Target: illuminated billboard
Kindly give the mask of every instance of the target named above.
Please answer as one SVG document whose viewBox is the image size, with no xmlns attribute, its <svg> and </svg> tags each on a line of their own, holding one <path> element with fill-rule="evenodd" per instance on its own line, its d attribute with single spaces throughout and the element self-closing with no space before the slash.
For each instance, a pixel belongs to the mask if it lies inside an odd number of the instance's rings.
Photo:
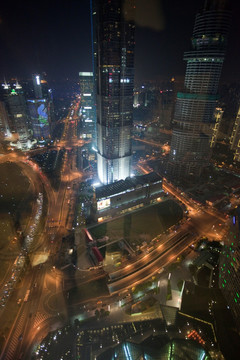
<svg viewBox="0 0 240 360">
<path fill-rule="evenodd" d="M 111 206 L 109 205 L 111 205 L 110 198 L 106 198 L 108 199 L 104 199 L 97 202 L 97 210 L 102 210 L 107 208 Z"/>
<path fill-rule="evenodd" d="M 48 105 L 47 100 L 43 99 L 38 99 L 34 100 L 28 100 L 28 107 L 31 120 L 32 128 L 34 137 L 40 139 L 49 137 L 50 133 L 49 123 L 48 116 Z"/>
</svg>

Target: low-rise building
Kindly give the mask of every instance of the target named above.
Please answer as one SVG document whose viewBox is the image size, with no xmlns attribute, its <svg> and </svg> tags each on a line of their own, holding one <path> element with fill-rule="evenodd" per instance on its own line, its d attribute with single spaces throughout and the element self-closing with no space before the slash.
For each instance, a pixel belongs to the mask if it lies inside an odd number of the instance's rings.
<svg viewBox="0 0 240 360">
<path fill-rule="evenodd" d="M 219 194 L 214 196 L 213 196 L 207 200 L 206 199 L 206 204 L 210 206 L 214 206 L 218 204 L 227 198 L 227 196 L 223 194 Z"/>
<path fill-rule="evenodd" d="M 153 172 L 148 174 L 134 177 L 129 177 L 124 180 L 120 180 L 111 184 L 101 186 L 95 189 L 95 204 L 94 217 L 96 221 L 100 222 L 125 213 L 133 211 L 146 205 L 160 201 L 163 195 L 162 184 L 162 177 Z"/>
</svg>

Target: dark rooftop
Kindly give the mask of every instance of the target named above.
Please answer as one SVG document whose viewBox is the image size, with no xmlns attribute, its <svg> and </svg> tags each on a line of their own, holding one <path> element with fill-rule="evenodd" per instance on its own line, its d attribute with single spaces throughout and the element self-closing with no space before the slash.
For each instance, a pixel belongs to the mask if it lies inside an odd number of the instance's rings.
<svg viewBox="0 0 240 360">
<path fill-rule="evenodd" d="M 140 185 L 141 186 L 146 185 L 144 184 L 155 183 L 161 181 L 162 181 L 162 177 L 157 174 L 158 173 L 152 172 L 151 173 L 143 175 L 133 177 L 129 177 L 124 180 L 120 180 L 116 182 L 96 188 L 95 193 L 96 191 L 96 198 L 99 199 L 105 197 L 106 197 L 135 188 Z"/>
</svg>

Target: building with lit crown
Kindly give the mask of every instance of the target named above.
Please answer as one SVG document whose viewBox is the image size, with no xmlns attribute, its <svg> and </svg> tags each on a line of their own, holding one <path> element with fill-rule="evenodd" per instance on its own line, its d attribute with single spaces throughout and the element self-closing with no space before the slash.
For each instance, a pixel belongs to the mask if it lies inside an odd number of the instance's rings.
<svg viewBox="0 0 240 360">
<path fill-rule="evenodd" d="M 171 144 L 171 149 L 167 171 L 168 178 L 179 180 L 191 176 L 195 179 L 201 175 L 203 168 L 208 165 L 210 157 L 210 143 L 212 136 L 213 123 L 215 122 L 214 113 L 217 103 L 218 97 L 217 92 L 224 59 L 230 22 L 230 14 L 225 1 L 206 0 L 203 9 L 199 11 L 196 16 L 191 45 L 191 50 L 184 53 L 184 59 L 187 63 L 184 86 L 182 93 L 178 91 L 174 117 L 174 125 Z"/>
<path fill-rule="evenodd" d="M 16 83 L 10 86 L 9 84 L 5 83 L 3 87 L 4 89 L 4 98 L 6 106 L 7 111 L 9 116 L 12 127 L 12 131 L 17 133 L 19 138 L 19 147 L 23 150 L 27 150 L 31 146 L 29 138 L 31 137 L 29 131 L 29 118 L 27 110 L 26 101 L 23 90 L 21 85 L 16 80 Z"/>
<path fill-rule="evenodd" d="M 32 98 L 27 100 L 28 111 L 31 123 L 31 126 L 34 138 L 37 139 L 39 144 L 45 144 L 45 141 L 50 139 L 51 128 L 51 124 L 53 113 L 53 106 L 52 91 L 48 87 L 44 74 L 40 75 L 41 74 L 34 74 L 32 75 L 34 95 Z"/>
<path fill-rule="evenodd" d="M 133 0 L 124 3 L 122 0 L 100 0 L 94 2 L 93 10 L 94 33 L 93 33 L 95 48 L 94 53 L 96 65 L 94 71 L 97 84 L 96 86 L 97 102 L 97 163 L 99 180 L 104 184 L 108 184 L 130 176 L 131 170 L 131 161 L 132 151 L 131 138 L 133 122 L 133 97 L 134 75 L 134 39 L 135 27 L 133 19 L 133 14 L 135 6 Z"/>
<path fill-rule="evenodd" d="M 35 98 L 39 98 L 41 99 L 43 97 L 42 90 L 41 82 L 41 78 L 39 74 L 33 74 L 32 76 L 34 91 Z"/>
</svg>

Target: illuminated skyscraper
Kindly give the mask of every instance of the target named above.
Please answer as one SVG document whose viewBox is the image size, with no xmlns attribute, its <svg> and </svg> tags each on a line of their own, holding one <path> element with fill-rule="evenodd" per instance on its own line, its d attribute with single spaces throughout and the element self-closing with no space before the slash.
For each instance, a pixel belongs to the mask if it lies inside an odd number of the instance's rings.
<svg viewBox="0 0 240 360">
<path fill-rule="evenodd" d="M 231 150 L 234 150 L 234 161 L 240 161 L 240 107 L 239 107 L 235 122 L 233 128 L 232 133 L 230 139 L 230 146 Z"/>
<path fill-rule="evenodd" d="M 231 219 L 230 229 L 224 240 L 224 246 L 220 257 L 219 268 L 219 287 L 222 291 L 228 305 L 237 324 L 238 330 L 240 330 L 240 241 L 240 206 L 235 211 Z"/>
<path fill-rule="evenodd" d="M 39 98 L 42 99 L 43 97 L 42 91 L 41 78 L 39 74 L 34 74 L 32 75 L 34 91 L 35 98 Z"/>
<path fill-rule="evenodd" d="M 210 140 L 212 136 L 212 125 L 214 122 L 214 112 L 218 98 L 217 93 L 219 81 L 224 60 L 227 38 L 230 22 L 230 13 L 227 9 L 226 1 L 216 0 L 206 0 L 203 8 L 196 16 L 192 39 L 192 46 L 191 51 L 185 52 L 184 58 L 187 62 L 186 72 L 183 92 L 178 92 L 177 97 L 174 119 L 174 125 L 171 145 L 171 149 L 167 173 L 170 178 L 180 179 L 188 177 L 190 175 L 195 178 L 201 175 L 203 168 L 208 165 L 210 156 Z"/>
<path fill-rule="evenodd" d="M 33 132 L 33 137 L 39 141 L 39 142 L 44 141 L 50 137 L 49 113 L 49 105 L 47 99 L 31 99 L 27 100 L 28 110 L 30 117 L 32 130 Z"/>
<path fill-rule="evenodd" d="M 210 141 L 210 146 L 211 148 L 215 147 L 219 135 L 219 131 L 222 120 L 223 114 L 224 113 L 222 109 L 223 108 L 218 107 L 215 109 L 214 116 L 214 121 L 215 121 L 212 126 L 212 137 Z"/>
<path fill-rule="evenodd" d="M 29 131 L 29 118 L 27 110 L 26 101 L 21 85 L 16 80 L 16 84 L 12 86 L 4 84 L 4 95 L 7 108 L 13 129 L 17 134 L 18 132 L 20 146 L 22 150 L 27 150 L 29 147 L 29 140 L 30 136 Z"/>
<path fill-rule="evenodd" d="M 31 122 L 31 126 L 34 138 L 37 139 L 39 144 L 45 144 L 46 140 L 49 140 L 50 136 L 50 127 L 53 113 L 53 109 L 52 92 L 48 87 L 46 79 L 46 74 L 43 73 L 42 75 L 38 74 L 34 74 L 32 75 L 34 95 L 33 98 L 27 100 L 28 110 Z"/>
<path fill-rule="evenodd" d="M 10 136 L 11 132 L 10 131 L 9 122 L 9 118 L 6 110 L 5 105 L 3 101 L 0 101 L 0 134 L 4 137 Z"/>
<path fill-rule="evenodd" d="M 134 74 L 134 39 L 135 27 L 133 19 L 134 4 L 133 1 L 125 2 L 121 0 L 100 0 L 94 2 L 93 10 L 94 28 L 93 35 L 97 39 L 93 41 L 96 47 L 96 52 L 94 51 L 96 58 L 96 66 L 94 70 L 97 84 L 96 88 L 97 98 L 97 147 L 98 177 L 102 183 L 107 184 L 130 176 L 132 148 L 131 143 L 131 136 L 133 121 L 133 96 Z"/>
<path fill-rule="evenodd" d="M 93 72 L 79 72 L 80 83 L 81 103 L 80 111 L 81 113 L 81 137 L 90 139 L 95 138 L 96 115 L 96 108 L 94 100 L 94 87 Z"/>
</svg>

